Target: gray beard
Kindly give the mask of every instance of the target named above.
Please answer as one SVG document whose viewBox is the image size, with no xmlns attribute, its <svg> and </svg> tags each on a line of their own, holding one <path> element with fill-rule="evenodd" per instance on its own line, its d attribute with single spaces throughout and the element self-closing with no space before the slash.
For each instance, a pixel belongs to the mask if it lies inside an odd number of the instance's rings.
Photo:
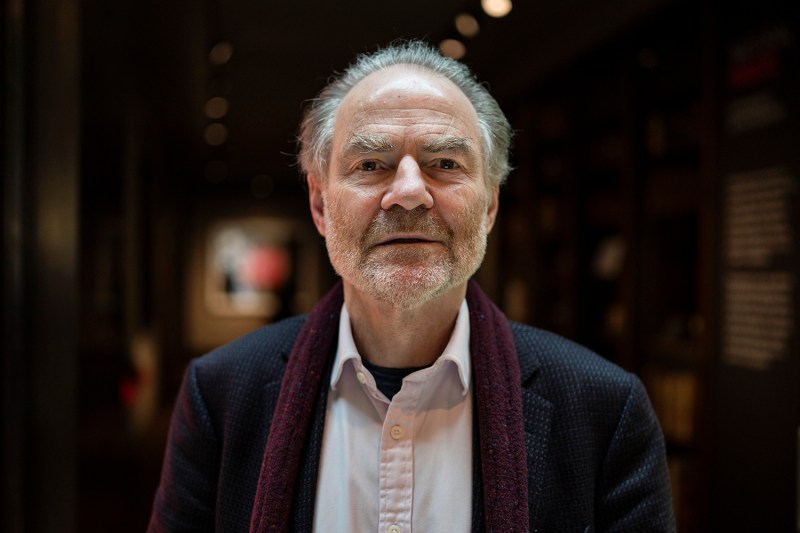
<svg viewBox="0 0 800 533">
<path fill-rule="evenodd" d="M 398 206 L 378 214 L 358 240 L 358 246 L 353 246 L 353 239 L 343 234 L 354 225 L 348 215 L 338 220 L 338 214 L 330 217 L 326 241 L 331 262 L 338 274 L 345 280 L 376 299 L 401 309 L 411 309 L 429 302 L 451 289 L 465 283 L 479 267 L 485 254 L 487 241 L 485 209 L 478 212 L 464 211 L 456 219 L 457 229 L 449 228 L 445 222 L 422 207 L 409 211 Z M 402 232 L 421 233 L 442 243 L 445 253 L 437 260 L 432 260 L 429 253 L 414 246 L 399 246 L 386 249 L 374 246 L 382 236 Z"/>
</svg>

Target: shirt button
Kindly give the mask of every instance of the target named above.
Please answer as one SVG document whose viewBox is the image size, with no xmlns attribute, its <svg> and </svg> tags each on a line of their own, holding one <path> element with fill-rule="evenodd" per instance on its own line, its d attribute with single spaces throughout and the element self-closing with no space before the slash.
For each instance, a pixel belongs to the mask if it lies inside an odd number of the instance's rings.
<svg viewBox="0 0 800 533">
<path fill-rule="evenodd" d="M 399 533 L 401 532 L 401 528 L 398 526 L 396 525 L 392 525 L 387 528 L 387 533 Z"/>
<path fill-rule="evenodd" d="M 367 380 L 366 375 L 362 372 L 357 372 L 356 376 L 358 380 L 361 384 L 365 384 Z"/>
<path fill-rule="evenodd" d="M 394 440 L 398 440 L 402 437 L 404 433 L 403 428 L 398 425 L 396 425 L 392 427 L 390 431 L 390 435 Z M 399 528 L 397 530 L 399 533 Z M 391 526 L 394 527 L 398 527 L 396 526 Z"/>
</svg>

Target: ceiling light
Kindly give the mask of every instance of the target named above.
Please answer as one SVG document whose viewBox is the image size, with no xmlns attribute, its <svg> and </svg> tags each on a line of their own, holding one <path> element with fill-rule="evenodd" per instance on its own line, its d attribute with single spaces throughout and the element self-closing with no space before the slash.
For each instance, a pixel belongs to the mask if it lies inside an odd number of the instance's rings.
<svg viewBox="0 0 800 533">
<path fill-rule="evenodd" d="M 204 139 L 207 144 L 213 146 L 218 146 L 222 144 L 227 140 L 228 134 L 228 130 L 226 126 L 220 123 L 212 123 L 207 126 L 204 131 Z"/>
<path fill-rule="evenodd" d="M 228 62 L 232 56 L 233 52 L 233 47 L 231 43 L 226 41 L 221 41 L 212 48 L 209 54 L 209 61 L 216 66 L 220 66 Z"/>
<path fill-rule="evenodd" d="M 206 116 L 212 119 L 219 119 L 225 116 L 229 110 L 229 101 L 223 97 L 213 97 L 206 102 L 205 107 L 205 112 Z"/>
<path fill-rule="evenodd" d="M 466 53 L 466 48 L 464 44 L 455 39 L 446 39 L 441 41 L 439 45 L 440 50 L 443 55 L 457 60 L 463 58 Z"/>
<path fill-rule="evenodd" d="M 481 4 L 484 11 L 490 16 L 497 18 L 505 16 L 511 11 L 512 7 L 511 0 L 481 0 Z"/>
<path fill-rule="evenodd" d="M 480 29 L 478 21 L 471 15 L 467 13 L 461 13 L 455 17 L 455 25 L 460 34 L 466 37 L 473 37 L 477 35 Z"/>
</svg>

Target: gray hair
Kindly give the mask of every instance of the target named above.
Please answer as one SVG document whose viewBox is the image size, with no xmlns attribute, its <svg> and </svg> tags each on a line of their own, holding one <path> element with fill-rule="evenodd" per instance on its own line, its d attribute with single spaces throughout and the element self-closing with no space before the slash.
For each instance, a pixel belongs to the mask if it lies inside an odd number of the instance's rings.
<svg viewBox="0 0 800 533">
<path fill-rule="evenodd" d="M 493 186 L 503 183 L 511 169 L 509 162 L 509 153 L 512 136 L 512 131 L 508 121 L 496 101 L 482 84 L 478 82 L 467 66 L 455 60 L 441 55 L 429 45 L 420 41 L 411 41 L 381 49 L 371 54 L 363 54 L 343 73 L 333 79 L 307 107 L 300 126 L 299 139 L 299 161 L 302 171 L 307 175 L 313 175 L 322 180 L 326 174 L 330 156 L 336 115 L 343 99 L 353 87 L 370 74 L 395 65 L 415 65 L 445 77 L 459 87 L 472 104 L 476 112 L 482 139 L 485 170 L 489 184 Z"/>
</svg>

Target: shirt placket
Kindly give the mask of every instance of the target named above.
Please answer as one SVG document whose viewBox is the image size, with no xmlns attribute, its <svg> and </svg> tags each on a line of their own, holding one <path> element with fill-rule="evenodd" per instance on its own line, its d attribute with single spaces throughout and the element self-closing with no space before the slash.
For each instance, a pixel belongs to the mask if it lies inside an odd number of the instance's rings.
<svg viewBox="0 0 800 533">
<path fill-rule="evenodd" d="M 414 430 L 418 401 L 421 390 L 420 384 L 407 381 L 390 404 L 384 421 L 381 438 L 380 493 L 380 508 L 378 533 L 410 533 L 412 529 L 412 519 L 414 468 L 413 446 Z"/>
</svg>

